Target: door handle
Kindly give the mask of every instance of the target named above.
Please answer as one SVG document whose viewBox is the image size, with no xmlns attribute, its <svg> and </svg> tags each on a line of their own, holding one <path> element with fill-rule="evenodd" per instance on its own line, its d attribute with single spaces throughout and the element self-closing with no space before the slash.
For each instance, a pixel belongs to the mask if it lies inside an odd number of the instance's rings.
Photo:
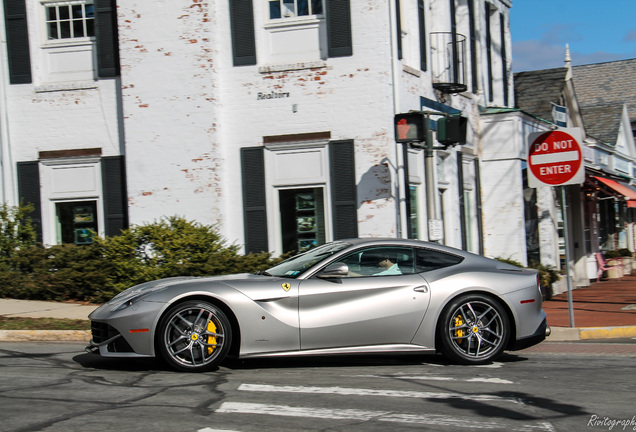
<svg viewBox="0 0 636 432">
<path fill-rule="evenodd" d="M 420 286 L 413 289 L 413 290 L 417 292 L 428 293 L 428 287 L 426 286 Z"/>
</svg>

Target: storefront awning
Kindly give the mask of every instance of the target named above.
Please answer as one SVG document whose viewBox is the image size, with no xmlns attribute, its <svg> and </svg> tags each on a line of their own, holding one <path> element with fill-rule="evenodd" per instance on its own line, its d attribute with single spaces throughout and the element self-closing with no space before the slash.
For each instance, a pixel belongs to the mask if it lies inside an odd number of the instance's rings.
<svg viewBox="0 0 636 432">
<path fill-rule="evenodd" d="M 609 179 L 601 177 L 595 176 L 594 178 L 624 197 L 627 202 L 627 206 L 630 208 L 636 208 L 636 189 L 629 185 Z"/>
</svg>

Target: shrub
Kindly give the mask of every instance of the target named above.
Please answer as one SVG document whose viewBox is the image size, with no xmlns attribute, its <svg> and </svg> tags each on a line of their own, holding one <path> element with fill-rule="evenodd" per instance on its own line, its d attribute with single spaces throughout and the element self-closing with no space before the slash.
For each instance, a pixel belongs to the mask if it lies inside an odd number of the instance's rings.
<svg viewBox="0 0 636 432">
<path fill-rule="evenodd" d="M 104 259 L 112 265 L 113 271 L 109 278 L 109 285 L 118 292 L 133 285 L 155 279 L 178 276 L 206 276 L 257 271 L 274 265 L 270 254 L 252 254 L 245 256 L 239 255 L 239 246 L 235 245 L 226 246 L 225 242 L 213 227 L 189 221 L 179 217 L 168 217 L 157 222 L 132 227 L 122 232 L 120 236 L 105 238 L 96 238 L 96 244 L 100 247 Z"/>
<path fill-rule="evenodd" d="M 11 258 L 17 250 L 33 246 L 36 242 L 36 233 L 32 225 L 31 219 L 28 215 L 33 211 L 33 206 L 29 204 L 24 206 L 10 206 L 5 202 L 0 205 L 0 260 L 5 262 Z"/>
<path fill-rule="evenodd" d="M 95 302 L 104 302 L 123 290 L 137 284 L 151 280 L 176 276 L 201 276 L 248 272 L 254 272 L 270 267 L 280 260 L 274 259 L 267 253 L 243 255 L 239 254 L 239 246 L 233 245 L 228 246 L 214 228 L 176 217 L 169 217 L 153 223 L 132 227 L 122 232 L 120 236 L 106 238 L 94 237 L 95 242 L 90 245 L 63 244 L 46 248 L 34 245 L 12 249 L 10 257 L 0 262 L 0 297 L 56 301 L 75 300 Z"/>
</svg>

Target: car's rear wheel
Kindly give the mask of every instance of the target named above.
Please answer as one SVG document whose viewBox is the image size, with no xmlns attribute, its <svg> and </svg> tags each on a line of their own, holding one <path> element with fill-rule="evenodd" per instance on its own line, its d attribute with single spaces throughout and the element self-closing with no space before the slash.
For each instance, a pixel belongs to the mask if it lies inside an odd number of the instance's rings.
<svg viewBox="0 0 636 432">
<path fill-rule="evenodd" d="M 508 317 L 499 303 L 495 300 L 487 296 L 478 294 L 472 294 L 459 297 L 450 303 L 442 315 L 439 328 L 442 353 L 451 360 L 464 364 L 482 364 L 491 362 L 501 355 L 508 341 L 510 329 Z"/>
<path fill-rule="evenodd" d="M 198 372 L 210 370 L 218 365 L 226 356 L 231 344 L 231 329 L 228 319 L 222 311 L 210 303 L 199 301 L 188 301 L 177 305 L 167 311 L 161 319 L 158 327 L 157 342 L 157 349 L 163 359 L 173 368 L 183 371 Z"/>
</svg>

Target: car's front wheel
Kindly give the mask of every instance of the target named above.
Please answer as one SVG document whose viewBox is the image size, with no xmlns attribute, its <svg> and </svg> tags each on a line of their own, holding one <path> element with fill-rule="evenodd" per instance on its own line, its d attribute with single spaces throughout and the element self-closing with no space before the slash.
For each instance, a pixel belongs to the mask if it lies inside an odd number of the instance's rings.
<svg viewBox="0 0 636 432">
<path fill-rule="evenodd" d="M 188 301 L 177 305 L 168 310 L 161 319 L 158 327 L 157 340 L 157 349 L 161 356 L 170 366 L 181 371 L 200 372 L 210 370 L 219 364 L 226 356 L 231 344 L 231 329 L 229 321 L 223 312 L 212 304 L 202 301 Z"/>
<path fill-rule="evenodd" d="M 441 318 L 439 328 L 440 334 L 441 350 L 444 355 L 453 361 L 464 364 L 482 364 L 491 362 L 503 352 L 509 338 L 510 326 L 506 313 L 497 301 L 487 296 L 479 294 L 471 294 L 459 297 L 451 302 L 445 310 Z"/>
</svg>

